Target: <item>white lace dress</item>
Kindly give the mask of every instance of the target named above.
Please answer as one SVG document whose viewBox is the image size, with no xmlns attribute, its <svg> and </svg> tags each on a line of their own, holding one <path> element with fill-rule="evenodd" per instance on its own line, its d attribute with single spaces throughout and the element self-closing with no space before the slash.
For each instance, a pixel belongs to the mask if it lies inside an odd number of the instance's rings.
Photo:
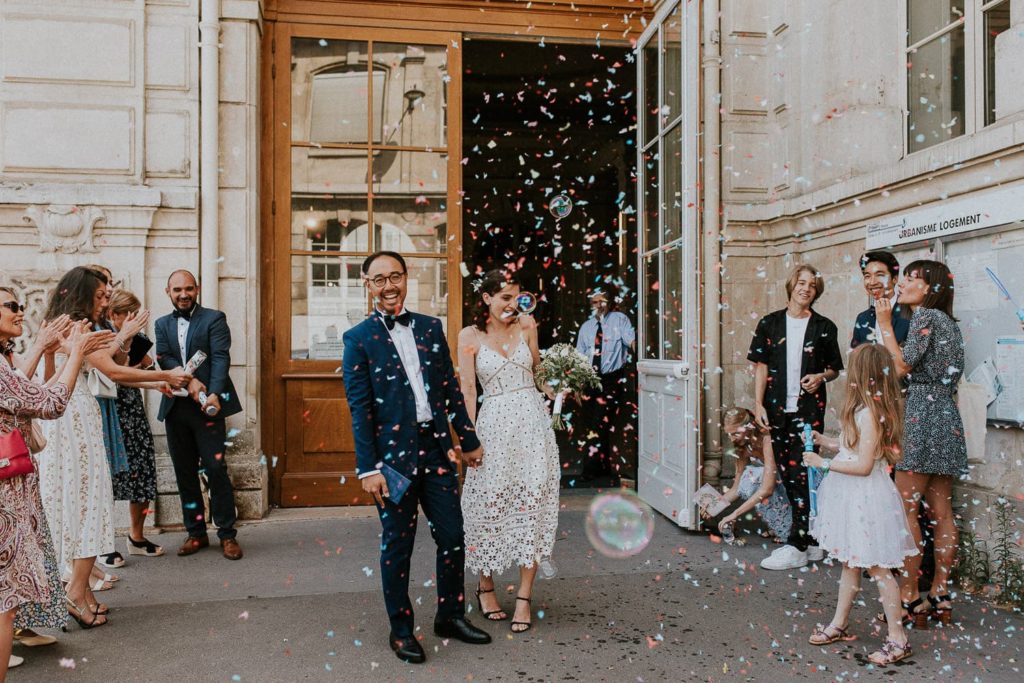
<svg viewBox="0 0 1024 683">
<path fill-rule="evenodd" d="M 476 357 L 477 375 L 484 390 L 483 399 L 476 421 L 476 430 L 484 449 L 483 465 L 467 470 L 461 501 L 464 520 L 467 573 L 499 574 L 512 565 L 529 566 L 551 555 L 557 529 L 560 474 L 560 464 L 555 435 L 550 425 L 551 417 L 541 393 L 536 387 L 532 370 L 532 354 L 526 342 L 521 340 L 508 359 L 482 342 Z"/>
<path fill-rule="evenodd" d="M 103 555 L 114 551 L 113 496 L 111 478 L 104 442 L 101 412 L 96 399 L 88 389 L 84 366 L 63 416 L 58 419 L 40 422 L 48 444 L 37 456 L 41 496 L 60 569 L 65 579 L 70 578 L 72 560 Z M 63 365 L 63 357 L 58 355 L 58 365 Z"/>
</svg>

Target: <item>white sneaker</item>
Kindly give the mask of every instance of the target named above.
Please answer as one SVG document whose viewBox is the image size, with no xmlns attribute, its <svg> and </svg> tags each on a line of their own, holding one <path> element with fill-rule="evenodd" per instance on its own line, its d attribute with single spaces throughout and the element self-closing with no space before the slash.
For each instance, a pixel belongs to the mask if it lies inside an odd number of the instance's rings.
<svg viewBox="0 0 1024 683">
<path fill-rule="evenodd" d="M 810 546 L 807 550 L 807 559 L 810 561 L 816 562 L 824 560 L 826 555 L 825 550 L 818 546 Z"/>
<path fill-rule="evenodd" d="M 760 565 L 763 569 L 774 570 L 784 570 L 803 567 L 807 565 L 808 559 L 806 551 L 800 551 L 796 547 L 789 545 L 785 545 L 780 548 L 776 549 L 771 555 L 763 560 Z"/>
<path fill-rule="evenodd" d="M 19 666 L 23 664 L 25 660 L 21 657 L 13 654 L 9 656 L 9 663 L 8 668 L 11 669 Z"/>
</svg>

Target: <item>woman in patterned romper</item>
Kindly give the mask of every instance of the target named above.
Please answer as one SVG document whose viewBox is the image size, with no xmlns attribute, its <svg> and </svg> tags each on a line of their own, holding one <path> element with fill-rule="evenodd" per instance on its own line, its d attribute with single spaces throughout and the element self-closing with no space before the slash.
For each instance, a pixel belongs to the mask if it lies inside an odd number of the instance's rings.
<svg viewBox="0 0 1024 683">
<path fill-rule="evenodd" d="M 903 459 L 896 467 L 896 483 L 903 499 L 908 522 L 919 548 L 922 547 L 917 515 L 922 497 L 934 528 L 935 546 L 935 574 L 927 599 L 931 606 L 926 606 L 918 595 L 917 584 L 921 554 L 907 558 L 901 583 L 903 607 L 918 617 L 918 623 L 927 614 L 947 624 L 952 617 L 952 604 L 946 588 L 958 548 L 958 536 L 953 517 L 952 492 L 954 480 L 967 473 L 967 454 L 963 425 L 954 394 L 964 369 L 965 355 L 963 339 L 953 315 L 954 285 L 953 276 L 945 265 L 935 261 L 919 260 L 906 267 L 900 286 L 898 302 L 912 310 L 911 328 L 901 349 L 893 333 L 891 304 L 886 300 L 876 301 L 876 312 L 886 348 L 894 355 L 899 373 L 908 383 L 905 405 Z"/>
</svg>

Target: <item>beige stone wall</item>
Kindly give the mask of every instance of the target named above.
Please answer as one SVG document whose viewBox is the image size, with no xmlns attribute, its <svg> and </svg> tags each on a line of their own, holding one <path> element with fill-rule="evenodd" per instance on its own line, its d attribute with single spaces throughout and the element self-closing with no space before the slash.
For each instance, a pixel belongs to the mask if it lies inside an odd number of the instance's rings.
<svg viewBox="0 0 1024 683">
<path fill-rule="evenodd" d="M 752 405 L 753 375 L 745 358 L 758 317 L 785 305 L 784 279 L 795 263 L 810 263 L 821 271 L 827 290 L 815 308 L 838 324 L 841 344 L 849 339 L 855 314 L 867 306 L 856 261 L 864 249 L 866 224 L 928 204 L 1024 180 L 1024 105 L 1009 106 L 1024 89 L 1024 70 L 1009 68 L 1007 60 L 1019 49 L 1013 37 L 1001 38 L 1004 52 L 997 54 L 998 89 L 1006 94 L 995 125 L 904 158 L 899 88 L 903 87 L 904 70 L 897 16 L 900 3 L 878 0 L 857 3 L 812 1 L 726 0 L 723 4 L 722 126 L 724 223 L 722 356 L 724 404 Z M 971 478 L 958 486 L 960 501 L 968 506 L 967 520 L 975 519 L 983 536 L 988 533 L 988 508 L 997 496 L 1020 501 L 1024 488 L 1020 465 L 1024 450 L 1024 430 L 989 426 L 984 451 L 970 454 Z M 836 430 L 835 412 L 844 392 L 844 378 L 830 385 L 828 428 Z M 1022 27 L 1024 0 L 1013 0 L 1014 32 Z M 899 255 L 903 263 L 928 251 L 924 244 Z M 726 475 L 734 465 L 725 457 Z"/>
<path fill-rule="evenodd" d="M 23 289 L 31 305 L 29 330 L 37 326 L 49 287 L 71 266 L 93 263 L 106 264 L 158 317 L 170 309 L 163 291 L 168 273 L 175 268 L 199 268 L 199 0 L 103 0 L 51 3 L 15 0 L 0 6 L 0 247 L 5 253 L 1 278 Z M 220 297 L 233 331 L 232 376 L 246 410 L 228 423 L 240 432 L 229 451 L 242 517 L 262 516 L 266 510 L 266 468 L 259 464 L 257 387 L 258 336 L 244 333 L 258 325 L 258 127 L 257 110 L 260 1 L 236 0 L 222 3 L 221 33 L 221 264 Z M 180 520 L 175 484 L 162 439 L 162 425 L 153 420 L 158 442 L 159 489 L 158 516 L 161 524 Z M 156 396 L 146 401 L 155 416 Z"/>
</svg>

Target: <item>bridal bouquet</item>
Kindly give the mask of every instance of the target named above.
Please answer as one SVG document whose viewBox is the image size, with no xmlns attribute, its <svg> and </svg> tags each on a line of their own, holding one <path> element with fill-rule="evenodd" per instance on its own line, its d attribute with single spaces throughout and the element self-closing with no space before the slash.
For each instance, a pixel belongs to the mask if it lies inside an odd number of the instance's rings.
<svg viewBox="0 0 1024 683">
<path fill-rule="evenodd" d="M 551 388 L 555 395 L 553 410 L 552 428 L 563 431 L 566 427 L 561 414 L 565 393 L 582 392 L 589 389 L 600 389 L 601 385 L 600 379 L 593 366 L 586 357 L 569 344 L 561 343 L 541 352 L 541 361 L 535 374 L 538 386 Z"/>
</svg>

